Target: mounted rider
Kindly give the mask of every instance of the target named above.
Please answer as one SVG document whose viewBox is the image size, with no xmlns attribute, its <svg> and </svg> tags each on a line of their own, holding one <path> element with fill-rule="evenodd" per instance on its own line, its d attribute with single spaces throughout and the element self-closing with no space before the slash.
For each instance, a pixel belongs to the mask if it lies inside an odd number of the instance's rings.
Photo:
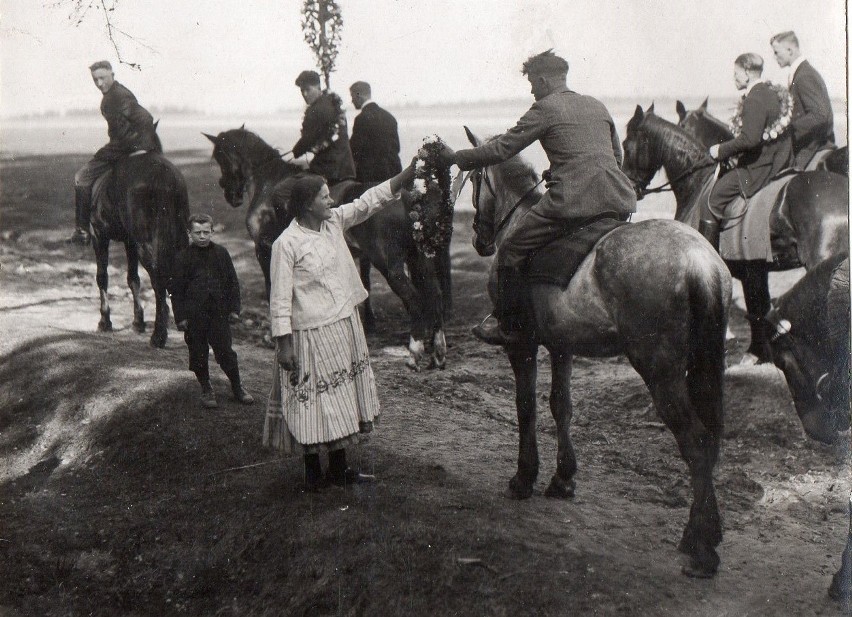
<svg viewBox="0 0 852 617">
<path fill-rule="evenodd" d="M 735 119 L 734 125 L 741 125 L 732 140 L 710 146 L 709 155 L 716 160 L 725 160 L 737 155 L 738 159 L 735 169 L 718 179 L 712 189 L 708 200 L 702 203 L 700 217 L 699 232 L 719 251 L 720 223 L 726 218 L 727 207 L 740 197 L 750 198 L 763 188 L 780 172 L 794 164 L 790 132 L 785 130 L 786 126 L 774 127 L 782 114 L 781 102 L 775 89 L 762 78 L 764 60 L 756 53 L 745 53 L 737 57 L 734 64 L 734 79 L 737 89 L 745 91 L 741 103 L 741 111 Z"/>
<path fill-rule="evenodd" d="M 356 178 L 354 162 L 350 148 L 346 118 L 340 97 L 332 92 L 322 90 L 319 74 L 314 71 L 306 70 L 299 74 L 295 82 L 300 89 L 303 99 L 308 106 L 304 114 L 300 138 L 292 149 L 293 163 L 325 178 L 330 187 L 344 180 Z M 313 157 L 306 161 L 308 153 Z"/>
<path fill-rule="evenodd" d="M 609 214 L 625 221 L 636 208 L 636 195 L 628 179 L 621 170 L 622 150 L 615 126 L 610 114 L 601 102 L 589 96 L 578 94 L 567 87 L 568 62 L 548 50 L 531 57 L 523 64 L 522 73 L 527 76 L 536 101 L 512 129 L 479 147 L 454 152 L 447 147 L 442 156 L 445 163 L 458 165 L 461 170 L 469 170 L 507 161 L 538 139 L 550 162 L 545 193 L 504 240 L 497 255 L 497 302 L 493 314 L 500 323 L 492 327 L 476 326 L 473 333 L 487 343 L 506 344 L 512 335 L 522 330 L 524 298 L 517 292 L 525 287 L 522 267 L 528 254 L 569 233 L 591 219 Z"/>
<path fill-rule="evenodd" d="M 94 157 L 78 170 L 74 177 L 76 214 L 75 218 L 76 228 L 69 241 L 80 244 L 87 244 L 90 239 L 90 224 L 92 193 L 92 187 L 97 179 L 112 168 L 115 163 L 137 151 L 163 152 L 151 114 L 140 105 L 131 91 L 114 79 L 114 74 L 111 64 L 107 61 L 97 61 L 89 67 L 95 85 L 103 94 L 100 110 L 108 125 L 109 142 L 95 153 Z"/>
</svg>

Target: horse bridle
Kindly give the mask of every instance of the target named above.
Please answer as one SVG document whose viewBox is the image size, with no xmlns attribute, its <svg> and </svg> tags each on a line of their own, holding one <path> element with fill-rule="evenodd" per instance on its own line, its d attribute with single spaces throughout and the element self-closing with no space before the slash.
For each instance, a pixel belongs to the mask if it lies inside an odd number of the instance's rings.
<svg viewBox="0 0 852 617">
<path fill-rule="evenodd" d="M 470 177 L 473 193 L 473 199 L 475 211 L 479 212 L 479 200 L 481 193 L 481 188 L 483 181 L 492 196 L 496 201 L 497 196 L 487 173 L 487 167 L 482 167 L 471 171 L 462 183 Z M 494 234 L 495 238 L 508 222 L 515 211 L 545 180 L 543 176 L 540 180 L 522 195 L 514 205 L 508 210 L 499 223 L 495 227 Z"/>
<path fill-rule="evenodd" d="M 774 331 L 770 338 L 770 343 L 775 343 L 784 342 L 786 348 L 791 352 L 799 366 L 804 369 L 807 365 L 797 351 L 796 338 L 792 331 L 793 330 L 791 322 L 780 315 L 777 307 L 773 306 L 767 314 L 764 319 L 773 327 Z M 825 373 L 815 379 L 814 391 L 818 400 L 822 402 L 823 398 L 820 392 L 820 386 L 824 380 L 828 378 L 829 373 Z M 809 377 L 813 380 L 813 376 L 808 372 Z"/>
<path fill-rule="evenodd" d="M 637 179 L 625 172 L 626 175 L 636 189 L 637 195 L 640 198 L 646 195 L 651 194 L 673 191 L 672 185 L 677 182 L 700 170 L 717 165 L 716 161 L 711 160 L 709 163 L 697 163 L 689 167 L 685 171 L 657 187 L 651 188 L 646 188 L 647 183 L 650 183 L 650 179 L 646 182 Z"/>
</svg>

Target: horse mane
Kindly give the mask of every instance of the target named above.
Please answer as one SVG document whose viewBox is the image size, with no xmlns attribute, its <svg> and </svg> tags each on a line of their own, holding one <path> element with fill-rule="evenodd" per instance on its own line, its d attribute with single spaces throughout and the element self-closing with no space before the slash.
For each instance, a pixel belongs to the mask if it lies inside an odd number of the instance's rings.
<svg viewBox="0 0 852 617">
<path fill-rule="evenodd" d="M 280 151 L 268 144 L 256 134 L 243 128 L 239 128 L 226 131 L 219 135 L 214 150 L 214 157 L 217 151 L 224 151 L 233 153 L 245 159 L 252 165 L 259 165 L 268 163 L 272 160 L 282 157 Z"/>
<path fill-rule="evenodd" d="M 730 128 L 727 123 L 716 117 L 711 114 L 705 110 L 696 110 L 696 111 L 689 112 L 700 115 L 717 128 L 727 133 L 731 132 Z"/>
<path fill-rule="evenodd" d="M 669 157 L 662 150 L 664 144 L 676 157 L 673 162 L 678 166 L 687 167 L 697 161 L 709 156 L 702 144 L 685 130 L 675 124 L 664 119 L 650 111 L 645 113 L 642 122 L 642 127 L 650 133 L 661 139 L 655 140 L 656 150 L 652 155 L 658 160 L 665 160 Z"/>
<path fill-rule="evenodd" d="M 504 191 L 504 197 L 510 198 L 509 192 L 516 196 L 526 195 L 525 202 L 534 203 L 541 199 L 542 191 L 538 189 L 531 191 L 539 183 L 540 177 L 538 173 L 529 162 L 519 155 L 517 155 L 500 164 L 501 176 L 504 181 L 501 185 L 494 187 L 496 191 Z M 486 143 L 494 142 L 497 136 L 488 139 Z"/>
</svg>

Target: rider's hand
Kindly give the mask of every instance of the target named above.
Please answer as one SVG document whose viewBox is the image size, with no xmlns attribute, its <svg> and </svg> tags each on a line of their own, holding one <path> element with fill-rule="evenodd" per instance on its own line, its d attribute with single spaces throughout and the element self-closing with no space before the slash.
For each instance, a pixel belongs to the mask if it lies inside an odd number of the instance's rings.
<svg viewBox="0 0 852 617">
<path fill-rule="evenodd" d="M 178 322 L 176 323 L 177 329 L 182 332 L 186 331 L 188 325 L 188 321 L 185 319 Z"/>
<path fill-rule="evenodd" d="M 714 159 L 715 160 L 719 160 L 719 144 L 715 144 L 710 147 L 708 152 L 710 157 Z"/>
<path fill-rule="evenodd" d="M 456 163 L 456 155 L 455 151 L 445 144 L 443 148 L 439 154 L 440 161 L 448 167 Z"/>
<path fill-rule="evenodd" d="M 309 169 L 309 162 L 304 158 L 295 158 L 290 162 L 294 165 L 305 171 Z"/>
<path fill-rule="evenodd" d="M 235 312 L 233 312 L 228 315 L 228 319 L 230 323 L 234 324 L 239 322 L 240 318 L 239 313 Z"/>
</svg>

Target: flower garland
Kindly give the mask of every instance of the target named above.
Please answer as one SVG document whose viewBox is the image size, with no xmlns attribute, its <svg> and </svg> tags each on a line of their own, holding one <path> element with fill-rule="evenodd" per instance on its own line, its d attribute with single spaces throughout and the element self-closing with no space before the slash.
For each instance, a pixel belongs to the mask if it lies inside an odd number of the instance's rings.
<svg viewBox="0 0 852 617">
<path fill-rule="evenodd" d="M 765 82 L 775 93 L 778 98 L 780 105 L 780 113 L 778 117 L 769 127 L 765 127 L 762 136 L 762 142 L 770 142 L 775 140 L 785 133 L 789 126 L 792 119 L 793 105 L 793 100 L 788 90 L 782 86 L 774 84 L 770 82 Z M 734 137 L 738 137 L 742 131 L 742 114 L 745 95 L 739 101 L 735 115 L 732 117 L 730 127 Z"/>
<path fill-rule="evenodd" d="M 312 153 L 316 154 L 330 147 L 333 143 L 337 141 L 341 132 L 345 131 L 347 122 L 342 100 L 336 93 L 325 91 L 322 96 L 329 97 L 334 108 L 334 115 L 335 119 L 329 123 L 325 138 L 314 145 L 309 149 Z"/>
<path fill-rule="evenodd" d="M 454 199 L 450 190 L 451 184 L 449 166 L 441 166 L 439 156 L 445 145 L 436 134 L 424 139 L 415 164 L 415 177 L 412 193 L 412 202 L 408 217 L 412 222 L 412 236 L 420 252 L 428 258 L 432 258 L 450 243 L 453 230 Z"/>
</svg>

